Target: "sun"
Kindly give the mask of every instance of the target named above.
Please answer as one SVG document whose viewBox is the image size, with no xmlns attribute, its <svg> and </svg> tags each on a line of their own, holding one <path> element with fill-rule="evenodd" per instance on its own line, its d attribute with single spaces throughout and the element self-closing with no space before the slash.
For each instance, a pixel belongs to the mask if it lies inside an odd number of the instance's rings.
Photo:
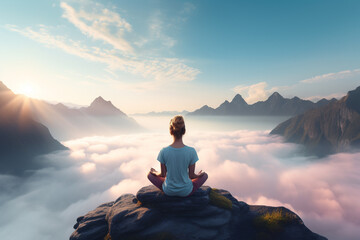
<svg viewBox="0 0 360 240">
<path fill-rule="evenodd" d="M 36 93 L 36 89 L 32 84 L 28 83 L 23 83 L 25 84 L 21 85 L 18 92 L 21 94 L 25 95 L 29 97 L 34 97 L 34 96 Z"/>
</svg>

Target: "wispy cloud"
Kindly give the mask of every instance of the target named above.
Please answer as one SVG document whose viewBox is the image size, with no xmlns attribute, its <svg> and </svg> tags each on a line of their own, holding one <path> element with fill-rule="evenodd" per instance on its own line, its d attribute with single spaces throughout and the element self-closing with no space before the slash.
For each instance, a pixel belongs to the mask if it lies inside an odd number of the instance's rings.
<svg viewBox="0 0 360 240">
<path fill-rule="evenodd" d="M 247 103 L 251 104 L 256 102 L 259 101 L 265 100 L 270 94 L 278 89 L 277 87 L 268 89 L 268 84 L 265 82 L 260 82 L 255 84 L 249 85 L 241 85 L 235 86 L 232 90 L 237 93 L 241 94 L 243 96 Z"/>
<path fill-rule="evenodd" d="M 193 12 L 196 8 L 194 4 L 187 2 L 186 1 L 180 9 L 178 13 L 173 16 L 169 19 L 169 17 L 166 17 L 162 11 L 158 10 L 151 14 L 150 18 L 148 19 L 149 25 L 148 24 L 149 36 L 145 39 L 148 41 L 142 41 L 136 44 L 146 44 L 148 45 L 152 43 L 160 43 L 162 48 L 170 49 L 176 45 L 177 41 L 174 37 L 172 37 L 168 34 L 169 30 L 171 31 L 177 28 L 187 21 Z"/>
<path fill-rule="evenodd" d="M 182 20 L 185 21 L 186 21 L 188 16 L 196 9 L 196 7 L 193 3 L 187 2 L 185 2 L 182 11 L 181 9 Z"/>
<path fill-rule="evenodd" d="M 346 95 L 345 91 L 340 93 L 335 93 L 327 95 L 321 95 L 313 96 L 305 98 L 305 99 L 315 102 L 325 98 L 326 99 L 333 99 L 331 98 L 339 99 Z"/>
<path fill-rule="evenodd" d="M 150 20 L 149 29 L 151 36 L 154 40 L 160 40 L 161 44 L 169 48 L 173 47 L 176 43 L 176 40 L 170 37 L 164 33 L 164 23 L 161 19 L 160 12 L 158 11 L 157 13 L 152 16 Z"/>
<path fill-rule="evenodd" d="M 90 37 L 95 39 L 102 40 L 107 43 L 111 45 L 116 49 L 120 50 L 124 53 L 133 53 L 133 49 L 131 45 L 125 40 L 123 36 L 126 31 L 128 32 L 132 30 L 131 25 L 123 18 L 117 13 L 109 10 L 105 8 L 93 8 L 97 12 L 87 12 L 84 10 L 77 11 L 72 7 L 63 1 L 60 5 L 64 12 L 62 16 L 65 18 L 81 31 L 84 34 Z M 114 28 L 114 33 L 110 32 L 110 28 Z"/>
<path fill-rule="evenodd" d="M 125 34 L 133 31 L 132 25 L 117 13 L 110 10 L 97 3 L 90 9 L 98 9 L 96 10 L 86 11 L 84 7 L 78 10 L 63 1 L 60 5 L 64 12 L 62 16 L 71 23 L 87 37 L 93 40 L 101 40 L 102 42 L 95 45 L 90 45 L 82 41 L 76 41 L 67 36 L 52 34 L 49 27 L 42 25 L 36 28 L 32 27 L 21 28 L 15 25 L 6 25 L 7 29 L 21 34 L 31 39 L 41 43 L 47 47 L 60 49 L 68 53 L 90 61 L 97 62 L 105 64 L 107 71 L 120 71 L 143 77 L 144 81 L 139 83 L 121 82 L 127 88 L 136 90 L 153 88 L 169 82 L 193 81 L 200 72 L 198 69 L 187 65 L 184 60 L 176 58 L 162 57 L 152 57 L 144 56 L 136 52 L 136 50 L 125 38 Z M 153 26 L 155 33 L 160 34 L 159 37 L 163 36 L 160 22 L 155 22 Z M 168 46 L 173 46 L 175 41 L 170 38 L 166 40 Z"/>
<path fill-rule="evenodd" d="M 360 69 L 355 69 L 353 70 L 347 70 L 333 73 L 329 73 L 316 76 L 300 81 L 302 83 L 311 83 L 322 82 L 332 80 L 342 79 L 353 76 L 358 75 L 360 75 Z"/>
<path fill-rule="evenodd" d="M 352 80 L 360 76 L 360 69 L 355 69 L 353 70 L 346 70 L 334 73 L 328 73 L 301 80 L 296 83 L 291 85 L 287 85 L 277 86 L 270 87 L 268 83 L 264 81 L 255 84 L 247 85 L 239 85 L 235 86 L 232 90 L 237 93 L 241 94 L 248 103 L 253 103 L 259 101 L 264 100 L 275 91 L 280 91 L 280 94 L 295 96 L 300 93 L 309 92 L 314 89 L 315 84 L 317 87 L 321 86 L 325 91 L 320 94 L 309 96 L 299 96 L 312 101 L 317 101 L 323 98 L 329 99 L 334 98 L 338 99 L 344 96 L 349 89 L 347 89 L 345 84 L 340 84 L 347 80 Z M 333 92 L 329 92 L 329 90 L 336 90 Z M 335 85 L 336 89 L 333 89 Z M 349 81 L 350 83 L 354 81 Z M 325 84 L 329 86 L 323 85 Z"/>
<path fill-rule="evenodd" d="M 41 24 L 37 30 L 35 30 L 31 27 L 21 28 L 15 25 L 6 25 L 7 29 L 19 33 L 24 36 L 43 44 L 47 47 L 58 48 L 70 54 L 75 55 L 82 58 L 93 61 L 101 62 L 104 60 L 99 56 L 93 53 L 97 50 L 95 48 L 91 49 L 84 45 L 80 42 L 71 40 L 63 36 L 55 35 L 50 34 L 48 28 Z"/>
</svg>

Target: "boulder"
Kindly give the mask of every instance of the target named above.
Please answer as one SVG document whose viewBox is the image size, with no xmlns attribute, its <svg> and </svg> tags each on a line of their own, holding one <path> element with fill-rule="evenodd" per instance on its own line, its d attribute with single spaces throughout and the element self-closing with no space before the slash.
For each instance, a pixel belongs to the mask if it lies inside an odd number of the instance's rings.
<svg viewBox="0 0 360 240">
<path fill-rule="evenodd" d="M 104 239 L 104 237 L 108 232 L 108 224 L 105 218 L 107 214 L 115 202 L 110 202 L 101 205 L 94 210 L 90 212 L 83 216 L 77 218 L 77 222 L 74 226 L 75 230 L 70 237 L 71 240 L 100 240 Z"/>
<path fill-rule="evenodd" d="M 90 240 L 101 239 L 114 240 L 147 239 L 151 240 L 159 239 L 198 240 L 213 239 L 217 240 L 234 239 L 287 239 L 320 240 L 327 239 L 310 231 L 296 214 L 283 207 L 278 208 L 263 206 L 251 206 L 234 198 L 229 191 L 218 189 L 214 189 L 207 186 L 202 187 L 189 197 L 178 197 L 168 196 L 154 186 L 147 186 L 140 189 L 135 196 L 131 194 L 125 194 L 121 196 L 114 202 L 104 204 L 85 215 L 78 218 L 74 226 L 75 230 L 69 240 L 76 240 L 85 239 Z"/>
<path fill-rule="evenodd" d="M 174 213 L 181 214 L 188 212 L 192 212 L 196 210 L 200 210 L 208 205 L 210 200 L 209 195 L 211 188 L 203 186 L 194 193 L 189 197 L 180 197 L 168 196 L 166 195 L 156 187 L 152 185 L 153 186 L 142 187 L 138 192 L 136 196 L 137 200 L 144 206 L 149 206 L 147 207 L 155 208 L 163 212 L 170 212 Z"/>
<path fill-rule="evenodd" d="M 156 210 L 152 210 L 148 208 L 143 207 L 139 204 L 134 195 L 130 194 L 127 194 L 122 196 L 116 200 L 113 206 L 106 215 L 106 219 L 109 225 L 109 232 L 113 239 L 121 239 L 122 236 L 131 234 L 139 232 L 151 225 L 153 221 L 157 221 L 160 216 Z"/>
</svg>

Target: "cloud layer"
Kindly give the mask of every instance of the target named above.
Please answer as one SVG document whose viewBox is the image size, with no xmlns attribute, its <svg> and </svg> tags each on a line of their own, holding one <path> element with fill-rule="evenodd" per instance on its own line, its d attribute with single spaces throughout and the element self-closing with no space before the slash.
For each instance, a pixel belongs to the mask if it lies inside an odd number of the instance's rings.
<svg viewBox="0 0 360 240">
<path fill-rule="evenodd" d="M 280 138 L 271 136 L 265 131 L 244 131 L 230 132 L 201 132 L 189 133 L 185 139 L 186 144 L 196 147 L 200 159 L 196 167 L 197 172 L 202 169 L 210 175 L 206 185 L 229 190 L 237 198 L 250 204 L 283 205 L 298 213 L 310 229 L 331 239 L 356 239 L 360 234 L 360 206 L 359 202 L 360 168 L 356 160 L 360 158 L 360 153 L 342 153 L 318 160 L 302 156 L 297 145 L 284 143 Z M 0 235 L 6 238 L 21 239 L 61 239 L 68 238 L 77 217 L 84 214 L 104 202 L 113 200 L 123 193 L 136 193 L 141 186 L 150 184 L 145 176 L 151 167 L 160 168 L 156 158 L 159 150 L 170 143 L 170 137 L 166 134 L 148 133 L 145 134 L 122 135 L 114 137 L 93 137 L 74 140 L 63 143 L 72 150 L 44 157 L 54 163 L 54 167 L 37 171 L 24 182 L 20 179 L 9 176 L 1 176 L 0 207 L 1 214 L 0 221 Z"/>
</svg>

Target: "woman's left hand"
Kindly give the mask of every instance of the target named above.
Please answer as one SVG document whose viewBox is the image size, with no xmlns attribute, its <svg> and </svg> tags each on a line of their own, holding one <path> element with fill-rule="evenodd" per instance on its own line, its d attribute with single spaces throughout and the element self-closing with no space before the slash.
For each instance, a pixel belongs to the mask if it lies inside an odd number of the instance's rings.
<svg viewBox="0 0 360 240">
<path fill-rule="evenodd" d="M 157 176 L 158 175 L 156 170 L 153 168 L 151 168 L 150 171 L 150 173 Z"/>
</svg>

